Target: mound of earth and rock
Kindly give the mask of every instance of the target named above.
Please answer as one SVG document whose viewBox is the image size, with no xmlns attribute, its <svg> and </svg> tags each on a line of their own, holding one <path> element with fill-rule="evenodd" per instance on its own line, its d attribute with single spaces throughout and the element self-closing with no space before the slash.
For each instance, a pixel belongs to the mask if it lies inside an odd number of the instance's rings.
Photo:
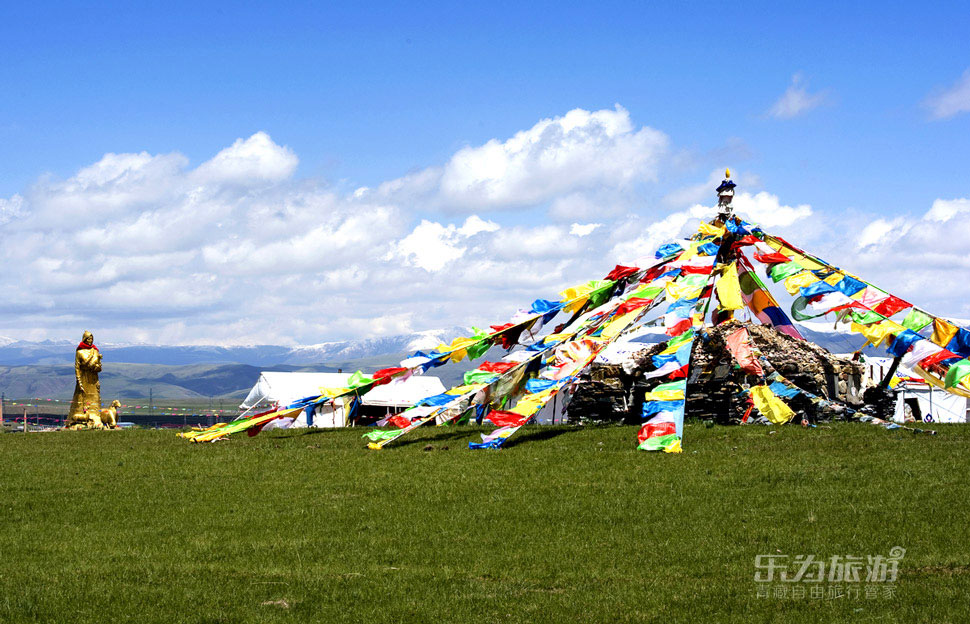
<svg viewBox="0 0 970 624">
<path fill-rule="evenodd" d="M 740 423 L 750 404 L 741 390 L 759 382 L 758 378 L 746 374 L 738 368 L 726 344 L 726 337 L 742 326 L 748 330 L 752 347 L 759 354 L 766 376 L 776 371 L 800 389 L 827 400 L 822 405 L 801 395 L 786 401 L 800 417 L 813 421 L 840 418 L 864 405 L 863 366 L 861 361 L 835 355 L 813 343 L 793 338 L 769 326 L 730 320 L 702 330 L 694 344 L 687 386 L 685 412 L 686 417 L 713 421 L 720 424 Z M 570 421 L 640 423 L 644 394 L 665 379 L 643 379 L 643 374 L 655 370 L 651 358 L 666 348 L 666 341 L 635 353 L 624 366 L 613 364 L 594 364 L 575 392 L 568 409 Z"/>
</svg>

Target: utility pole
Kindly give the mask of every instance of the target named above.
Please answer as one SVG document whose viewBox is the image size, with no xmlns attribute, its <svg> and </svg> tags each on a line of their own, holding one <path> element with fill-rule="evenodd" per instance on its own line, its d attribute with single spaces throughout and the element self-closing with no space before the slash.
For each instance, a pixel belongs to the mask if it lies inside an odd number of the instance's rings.
<svg viewBox="0 0 970 624">
<path fill-rule="evenodd" d="M 26 433 L 28 432 L 28 409 L 25 405 L 24 409 L 23 418 L 23 432 Z"/>
</svg>

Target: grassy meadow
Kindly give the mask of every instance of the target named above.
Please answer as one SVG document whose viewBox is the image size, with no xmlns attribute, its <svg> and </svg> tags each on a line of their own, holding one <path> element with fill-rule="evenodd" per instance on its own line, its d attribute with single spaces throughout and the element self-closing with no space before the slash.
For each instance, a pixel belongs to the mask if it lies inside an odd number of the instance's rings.
<svg viewBox="0 0 970 624">
<path fill-rule="evenodd" d="M 683 455 L 636 453 L 634 427 L 529 427 L 500 451 L 468 451 L 466 442 L 478 439 L 478 428 L 429 429 L 381 452 L 365 450 L 360 429 L 274 432 L 193 446 L 168 431 L 67 432 L 0 435 L 0 622 L 792 622 L 970 622 L 970 503 L 970 427 L 937 425 L 937 437 L 850 423 L 808 430 L 797 427 L 707 427 L 688 425 Z M 867 597 L 864 583 L 824 583 L 826 597 L 759 595 L 754 558 L 760 554 L 833 556 L 886 554 L 896 545 L 906 549 L 897 582 Z M 827 595 L 836 584 L 846 592 L 841 598 Z"/>
</svg>

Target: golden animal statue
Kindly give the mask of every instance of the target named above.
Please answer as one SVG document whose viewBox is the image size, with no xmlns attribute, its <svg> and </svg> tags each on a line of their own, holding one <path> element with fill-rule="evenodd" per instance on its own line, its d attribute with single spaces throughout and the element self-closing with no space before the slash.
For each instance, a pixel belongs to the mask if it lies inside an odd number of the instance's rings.
<svg viewBox="0 0 970 624">
<path fill-rule="evenodd" d="M 75 362 L 76 384 L 65 427 L 71 429 L 103 429 L 100 391 L 100 385 L 98 374 L 102 369 L 102 355 L 94 344 L 94 338 L 90 331 L 85 331 L 82 340 L 76 349 Z"/>
<path fill-rule="evenodd" d="M 122 406 L 118 400 L 113 400 L 109 407 L 100 410 L 100 420 L 104 428 L 113 429 L 119 428 L 118 425 L 117 410 Z"/>
</svg>

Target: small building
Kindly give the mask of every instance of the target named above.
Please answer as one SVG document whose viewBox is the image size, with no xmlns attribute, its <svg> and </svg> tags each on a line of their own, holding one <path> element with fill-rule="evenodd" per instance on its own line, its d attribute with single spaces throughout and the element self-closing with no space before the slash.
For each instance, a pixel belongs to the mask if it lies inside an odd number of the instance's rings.
<svg viewBox="0 0 970 624">
<path fill-rule="evenodd" d="M 439 378 L 431 376 L 413 376 L 404 380 L 398 380 L 376 387 L 362 396 L 360 404 L 352 414 L 345 413 L 344 401 L 340 400 L 318 405 L 310 412 L 305 411 L 288 427 L 317 427 L 328 428 L 369 423 L 405 410 L 424 398 L 445 392 L 445 388 Z M 342 373 L 276 372 L 266 371 L 260 373 L 260 377 L 239 407 L 243 412 L 256 413 L 285 406 L 306 397 L 320 394 L 322 388 L 337 388 L 346 386 L 351 375 Z"/>
<path fill-rule="evenodd" d="M 896 395 L 894 419 L 898 423 L 909 422 L 965 423 L 970 421 L 970 401 L 966 398 L 932 386 L 907 368 L 900 366 L 895 374 L 898 382 L 892 385 Z M 893 358 L 867 356 L 864 365 L 864 377 L 867 384 L 876 386 L 889 372 Z"/>
</svg>

